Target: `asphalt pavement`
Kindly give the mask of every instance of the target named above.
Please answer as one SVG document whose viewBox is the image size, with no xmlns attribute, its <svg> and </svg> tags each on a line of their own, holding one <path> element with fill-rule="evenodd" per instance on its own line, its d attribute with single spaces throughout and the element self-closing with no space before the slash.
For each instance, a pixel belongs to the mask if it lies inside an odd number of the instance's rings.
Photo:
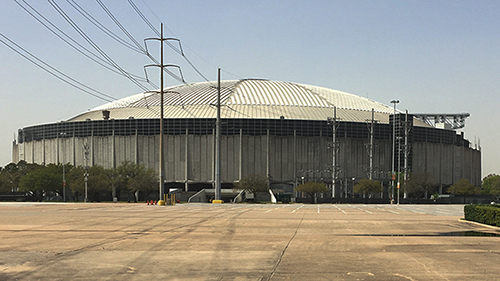
<svg viewBox="0 0 500 281">
<path fill-rule="evenodd" d="M 463 215 L 463 205 L 392 205 L 318 204 L 178 204 L 174 206 L 149 206 L 145 204 L 109 203 L 0 203 L 0 280 L 289 280 L 497 280 L 500 273 L 500 231 L 495 228 L 459 221 Z"/>
</svg>

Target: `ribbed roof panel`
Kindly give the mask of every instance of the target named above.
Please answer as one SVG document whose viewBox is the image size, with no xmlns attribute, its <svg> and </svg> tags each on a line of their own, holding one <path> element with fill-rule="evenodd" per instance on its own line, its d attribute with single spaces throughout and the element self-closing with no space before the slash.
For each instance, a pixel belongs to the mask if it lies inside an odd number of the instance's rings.
<svg viewBox="0 0 500 281">
<path fill-rule="evenodd" d="M 389 123 L 389 115 L 393 113 L 392 107 L 372 100 L 344 92 L 321 87 L 295 83 L 252 79 L 238 80 L 221 81 L 221 110 L 222 118 L 238 118 L 277 119 L 282 117 L 286 119 L 315 120 L 325 120 L 333 115 L 333 106 L 337 107 L 337 115 L 341 121 L 364 122 L 371 118 L 371 109 L 375 109 L 375 119 L 381 123 Z M 165 88 L 164 101 L 164 118 L 216 118 L 217 82 L 202 82 Z M 109 110 L 111 119 L 144 118 L 160 118 L 160 94 L 156 92 L 149 92 L 135 95 L 102 105 L 68 120 L 69 121 L 82 121 L 88 119 L 95 120 L 102 119 L 102 110 Z M 426 125 L 414 119 L 415 125 Z"/>
</svg>

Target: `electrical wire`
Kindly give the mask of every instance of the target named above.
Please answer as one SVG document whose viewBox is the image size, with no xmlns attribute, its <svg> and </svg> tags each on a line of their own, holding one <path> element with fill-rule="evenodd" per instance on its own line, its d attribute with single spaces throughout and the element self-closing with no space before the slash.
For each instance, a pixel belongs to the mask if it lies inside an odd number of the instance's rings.
<svg viewBox="0 0 500 281">
<path fill-rule="evenodd" d="M 128 0 L 129 3 L 136 12 L 150 28 L 151 30 L 157 34 L 157 36 L 161 36 L 160 32 L 158 31 L 144 15 L 140 10 L 134 3 L 132 0 Z"/>
<path fill-rule="evenodd" d="M 143 49 L 141 45 L 125 28 L 114 16 L 111 12 L 104 4 L 101 0 L 96 0 L 96 1 L 101 7 L 105 12 L 112 20 L 122 31 L 132 42 L 134 42 L 137 47 L 145 53 L 146 53 L 146 50 Z"/>
<path fill-rule="evenodd" d="M 129 43 L 124 40 L 107 28 L 86 11 L 79 5 L 73 0 L 66 0 L 71 6 L 91 23 L 107 35 L 119 43 L 132 50 L 140 53 L 144 53 L 144 50 L 141 48 L 133 45 Z"/>
<path fill-rule="evenodd" d="M 147 4 L 144 0 L 141 0 L 143 3 L 153 15 L 160 23 L 161 21 L 159 18 Z M 170 31 L 168 28 L 166 29 Z M 171 33 L 173 34 L 172 31 Z"/>
<path fill-rule="evenodd" d="M 179 48 L 178 48 L 169 41 L 167 39 L 166 43 L 171 49 L 184 58 L 189 65 L 194 69 L 196 73 L 202 77 L 205 81 L 210 82 L 189 59 L 184 53 L 182 49 L 181 41 L 179 40 L 178 39 Z M 160 32 L 156 29 L 135 4 L 132 0 L 128 0 L 129 3 L 137 13 L 150 28 L 159 36 L 161 36 Z M 144 1 L 143 2 L 146 6 L 157 19 L 161 22 L 159 19 Z M 167 28 L 167 30 L 169 30 L 173 35 L 173 32 Z"/>
<path fill-rule="evenodd" d="M 68 35 L 51 22 L 50 20 L 45 17 L 33 7 L 24 0 L 22 0 L 25 5 L 31 9 L 31 11 L 16 0 L 14 0 L 18 5 L 43 26 L 64 42 L 70 46 L 78 52 L 92 61 L 105 68 L 115 73 L 123 76 L 124 75 L 112 67 L 113 66 L 88 49 L 86 48 Z M 147 82 L 151 83 L 144 78 L 134 74 L 127 72 L 131 76 L 138 80 L 143 82 Z M 152 86 L 157 87 L 154 83 Z"/>
<path fill-rule="evenodd" d="M 80 28 L 78 26 L 53 0 L 47 0 L 53 7 L 68 23 L 71 27 L 77 31 L 80 35 L 85 40 L 102 56 L 125 76 L 140 88 L 145 91 L 149 90 L 148 89 L 131 76 L 122 68 L 107 55 L 96 43 L 92 41 L 90 37 Z"/>
<path fill-rule="evenodd" d="M 34 55 L 1 33 L 0 32 L 0 36 L 9 42 L 8 43 L 0 38 L 0 41 L 9 48 L 40 68 L 45 71 L 57 78 L 70 85 L 90 95 L 105 101 L 111 102 L 116 99 L 116 98 L 94 89 L 82 83 L 58 70 L 39 58 Z M 14 48 L 13 45 L 19 49 Z M 20 48 L 23 52 L 19 51 Z"/>
<path fill-rule="evenodd" d="M 127 30 L 118 20 L 109 9 L 105 6 L 103 2 L 99 0 L 95 0 L 101 7 L 105 12 L 112 20 L 132 42 L 134 42 L 137 47 L 138 48 L 134 50 L 138 50 L 147 56 L 158 64 L 159 63 L 147 50 L 143 48 Z M 105 27 L 99 22 L 96 20 L 80 6 L 73 1 L 75 0 L 66 0 L 71 5 L 93 24 L 100 29 L 106 34 L 116 40 L 117 40 L 118 36 Z M 181 77 L 173 73 L 167 69 L 163 70 L 169 75 L 175 79 L 183 83 L 186 83 L 181 73 Z M 133 5 L 134 10 L 146 21 L 151 28 L 155 31 L 152 25 L 144 16 L 137 7 L 138 6 Z M 152 83 L 147 77 L 146 79 L 150 84 Z M 168 42 L 173 48 L 175 47 Z M 74 5 L 70 3 L 70 1 L 74 3 Z M 119 39 L 123 42 L 125 40 Z"/>
</svg>

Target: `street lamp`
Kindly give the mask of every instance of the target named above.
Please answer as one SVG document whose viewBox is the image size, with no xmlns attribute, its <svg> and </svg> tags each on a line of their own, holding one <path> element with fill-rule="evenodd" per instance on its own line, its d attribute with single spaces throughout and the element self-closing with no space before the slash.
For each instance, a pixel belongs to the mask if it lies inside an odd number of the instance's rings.
<svg viewBox="0 0 500 281">
<path fill-rule="evenodd" d="M 400 172 L 401 160 L 401 137 L 398 137 L 398 173 Z M 398 174 L 397 181 L 397 203 L 399 206 L 400 200 L 400 174 Z"/>
<path fill-rule="evenodd" d="M 352 177 L 352 198 L 354 198 L 354 191 L 355 177 Z"/>
<path fill-rule="evenodd" d="M 395 189 L 394 191 L 395 175 L 394 161 L 395 155 L 395 133 L 396 127 L 395 129 L 396 113 L 396 106 L 399 102 L 400 101 L 395 99 L 390 101 L 390 103 L 392 103 L 394 107 L 393 122 L 393 138 L 392 157 L 392 189 L 391 204 L 394 200 L 394 195 Z"/>
<path fill-rule="evenodd" d="M 63 169 L 63 202 L 66 202 L 66 194 L 65 190 L 66 188 L 65 171 L 65 164 L 63 159 L 62 163 Z M 67 134 L 65 132 L 61 132 L 58 134 L 62 137 L 63 137 Z"/>
</svg>

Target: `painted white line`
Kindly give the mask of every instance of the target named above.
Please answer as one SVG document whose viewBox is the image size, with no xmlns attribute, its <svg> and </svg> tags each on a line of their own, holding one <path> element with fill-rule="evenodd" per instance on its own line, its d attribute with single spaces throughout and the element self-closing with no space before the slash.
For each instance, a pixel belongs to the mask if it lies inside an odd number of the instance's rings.
<svg viewBox="0 0 500 281">
<path fill-rule="evenodd" d="M 363 210 L 366 212 L 370 214 L 374 214 L 373 213 L 367 210 Z"/>
<path fill-rule="evenodd" d="M 320 212 L 320 208 L 318 204 L 317 211 L 319 214 Z"/>
<path fill-rule="evenodd" d="M 345 214 L 346 214 L 346 212 L 337 206 L 335 205 L 336 208 Z"/>
<path fill-rule="evenodd" d="M 292 213 L 294 213 L 301 208 L 305 206 L 303 205 L 300 206 L 296 209 L 291 212 Z"/>
<path fill-rule="evenodd" d="M 387 210 L 390 212 L 396 214 L 400 214 L 398 212 L 390 210 Z"/>
</svg>

